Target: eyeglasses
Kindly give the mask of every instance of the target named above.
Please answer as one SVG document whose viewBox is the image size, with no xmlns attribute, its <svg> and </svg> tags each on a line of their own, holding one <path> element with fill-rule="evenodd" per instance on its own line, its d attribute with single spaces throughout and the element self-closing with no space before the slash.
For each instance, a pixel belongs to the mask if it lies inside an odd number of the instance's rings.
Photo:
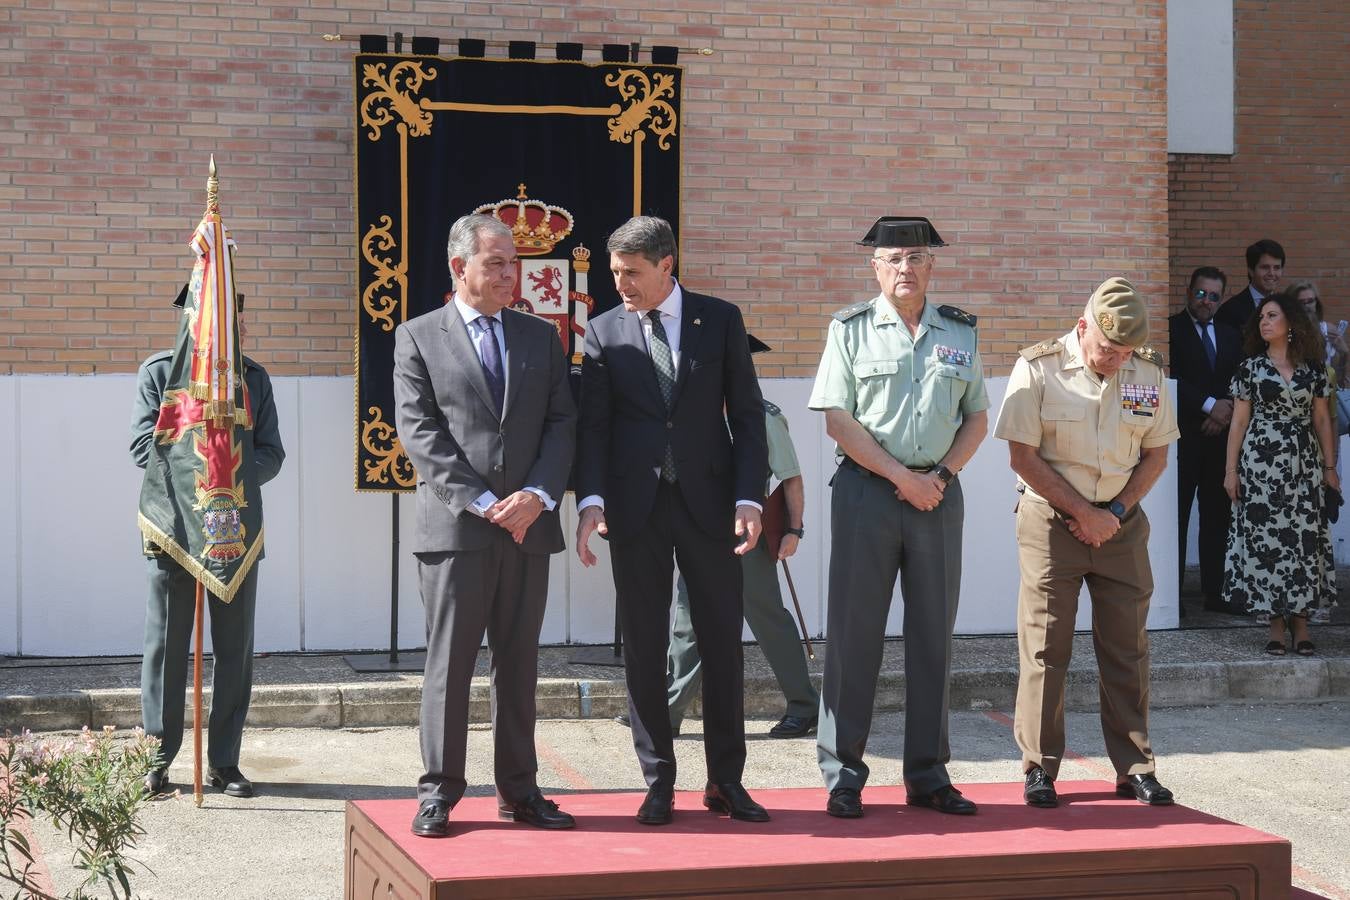
<svg viewBox="0 0 1350 900">
<path fill-rule="evenodd" d="M 908 264 L 910 268 L 917 268 L 926 264 L 935 255 L 922 251 L 914 251 L 900 256 L 888 257 L 877 256 L 872 258 L 876 261 L 880 262 L 899 270 L 903 265 Z"/>
<path fill-rule="evenodd" d="M 1217 303 L 1222 299 L 1218 292 L 1198 289 L 1194 291 L 1193 297 L 1197 300 L 1206 300 Z"/>
</svg>

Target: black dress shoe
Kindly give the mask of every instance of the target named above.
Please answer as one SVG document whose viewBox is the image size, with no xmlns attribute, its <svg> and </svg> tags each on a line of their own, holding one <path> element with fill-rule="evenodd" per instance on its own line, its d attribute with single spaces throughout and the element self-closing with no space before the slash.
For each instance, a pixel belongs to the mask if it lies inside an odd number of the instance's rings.
<svg viewBox="0 0 1350 900">
<path fill-rule="evenodd" d="M 640 824 L 649 825 L 667 825 L 673 820 L 673 788 L 652 786 L 649 790 L 637 813 L 637 820 Z"/>
<path fill-rule="evenodd" d="M 625 727 L 631 727 L 631 723 L 629 715 L 625 713 L 622 713 L 614 717 L 614 721 Z"/>
<path fill-rule="evenodd" d="M 149 797 L 153 798 L 168 792 L 170 784 L 167 774 L 167 768 L 160 768 L 151 771 L 144 778 L 144 787 Z"/>
<path fill-rule="evenodd" d="M 964 798 L 960 792 L 953 785 L 946 785 L 928 794 L 907 794 L 906 804 L 910 805 L 932 809 L 943 813 L 955 815 L 974 815 L 978 809 L 976 804 Z"/>
<path fill-rule="evenodd" d="M 1041 767 L 1037 766 L 1029 770 L 1025 776 L 1024 799 L 1027 805 L 1042 808 L 1053 808 L 1058 806 L 1057 792 L 1054 786 L 1054 781 Z"/>
<path fill-rule="evenodd" d="M 766 810 L 752 799 L 748 793 L 740 783 L 724 783 L 720 784 L 708 783 L 703 796 L 703 805 L 711 811 L 728 814 L 732 819 L 749 822 L 768 822 L 770 818 Z"/>
<path fill-rule="evenodd" d="M 784 715 L 777 725 L 770 729 L 769 736 L 776 738 L 796 738 L 806 736 L 816 731 L 818 720 L 818 716 L 802 717 L 790 715 Z"/>
<path fill-rule="evenodd" d="M 834 789 L 830 793 L 826 808 L 827 814 L 833 817 L 842 818 L 861 818 L 865 814 L 859 791 L 847 787 Z"/>
<path fill-rule="evenodd" d="M 411 829 L 413 834 L 424 837 L 444 837 L 449 835 L 448 816 L 451 805 L 448 801 L 441 799 L 429 799 L 421 802 L 419 809 L 412 822 Z"/>
<path fill-rule="evenodd" d="M 224 794 L 234 797 L 245 798 L 254 797 L 254 786 L 242 773 L 236 766 L 217 768 L 212 767 L 208 768 L 208 781 L 212 787 L 220 788 Z"/>
<path fill-rule="evenodd" d="M 561 811 L 556 803 L 545 798 L 537 790 L 522 801 L 512 804 L 499 803 L 499 820 L 516 821 L 546 829 L 569 829 L 575 827 L 575 820 L 571 815 Z"/>
<path fill-rule="evenodd" d="M 1116 794 L 1123 797 L 1132 797 L 1144 804 L 1161 806 L 1173 804 L 1174 798 L 1172 792 L 1160 784 L 1152 773 L 1145 773 L 1130 776 L 1123 782 L 1116 785 Z"/>
</svg>

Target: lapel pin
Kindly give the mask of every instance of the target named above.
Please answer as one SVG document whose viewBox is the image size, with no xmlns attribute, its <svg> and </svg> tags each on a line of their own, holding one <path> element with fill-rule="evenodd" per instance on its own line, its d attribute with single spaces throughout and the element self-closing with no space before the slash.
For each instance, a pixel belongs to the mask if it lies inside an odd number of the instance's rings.
<svg viewBox="0 0 1350 900">
<path fill-rule="evenodd" d="M 702 325 L 701 324 L 701 319 L 697 318 L 695 318 L 692 324 L 696 326 Z"/>
</svg>

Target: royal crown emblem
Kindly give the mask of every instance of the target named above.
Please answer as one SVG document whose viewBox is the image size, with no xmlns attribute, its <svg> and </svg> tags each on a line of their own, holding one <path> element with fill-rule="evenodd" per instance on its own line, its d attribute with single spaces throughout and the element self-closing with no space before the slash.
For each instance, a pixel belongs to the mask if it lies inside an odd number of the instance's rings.
<svg viewBox="0 0 1350 900">
<path fill-rule="evenodd" d="M 556 258 L 540 258 L 552 253 L 572 233 L 575 223 L 572 214 L 565 209 L 528 198 L 525 183 L 519 183 L 517 198 L 477 206 L 473 213 L 493 215 L 511 230 L 514 246 L 520 258 L 511 308 L 550 320 L 557 329 L 561 344 L 574 367 L 580 366 L 586 327 L 595 302 L 588 292 L 588 275 L 591 264 L 591 251 L 582 244 L 571 249 L 569 260 L 566 250 L 560 250 Z"/>
<path fill-rule="evenodd" d="M 492 215 L 508 226 L 511 230 L 516 251 L 521 256 L 541 256 L 549 253 L 572 232 L 574 221 L 572 214 L 565 209 L 528 198 L 525 183 L 520 183 L 517 197 L 479 206 L 472 212 Z"/>
</svg>

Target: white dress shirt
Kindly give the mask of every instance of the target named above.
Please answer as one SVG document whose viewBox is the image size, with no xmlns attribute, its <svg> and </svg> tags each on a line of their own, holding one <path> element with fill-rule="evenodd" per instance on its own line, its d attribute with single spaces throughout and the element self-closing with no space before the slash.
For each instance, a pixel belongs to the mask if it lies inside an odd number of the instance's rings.
<svg viewBox="0 0 1350 900">
<path fill-rule="evenodd" d="M 660 312 L 660 318 L 672 356 L 673 367 L 678 372 L 681 358 L 680 341 L 681 337 L 683 296 L 681 286 L 674 280 L 672 290 L 667 296 L 655 309 Z M 639 312 L 642 332 L 647 349 L 650 356 L 653 327 L 648 311 Z M 600 495 L 589 495 L 579 502 L 577 508 L 578 513 L 590 506 L 604 507 L 604 498 Z M 762 511 L 762 505 L 754 501 L 746 500 L 738 500 L 737 505 L 748 505 Z M 654 470 L 659 473 L 661 467 L 657 466 Z"/>
<path fill-rule="evenodd" d="M 1211 343 L 1215 350 L 1217 360 L 1217 339 L 1212 319 L 1202 324 L 1191 315 L 1193 326 L 1195 327 L 1203 345 L 1207 333 Z M 1202 411 L 1207 415 L 1209 414 L 1216 403 L 1216 398 L 1211 396 L 1206 398 L 1202 405 Z"/>
<path fill-rule="evenodd" d="M 475 321 L 484 315 L 463 302 L 456 293 L 452 300 L 464 322 L 479 359 L 482 360 L 481 343 L 487 333 Z M 500 311 L 490 316 L 495 322 L 493 330 L 504 369 L 503 374 L 509 389 L 509 367 L 506 363 L 507 358 L 507 349 Z M 481 517 L 486 517 L 487 512 L 498 500 L 494 492 L 490 490 L 480 495 L 467 509 Z M 535 487 L 522 488 L 538 496 L 547 510 L 553 510 L 557 504 L 546 491 Z"/>
</svg>

